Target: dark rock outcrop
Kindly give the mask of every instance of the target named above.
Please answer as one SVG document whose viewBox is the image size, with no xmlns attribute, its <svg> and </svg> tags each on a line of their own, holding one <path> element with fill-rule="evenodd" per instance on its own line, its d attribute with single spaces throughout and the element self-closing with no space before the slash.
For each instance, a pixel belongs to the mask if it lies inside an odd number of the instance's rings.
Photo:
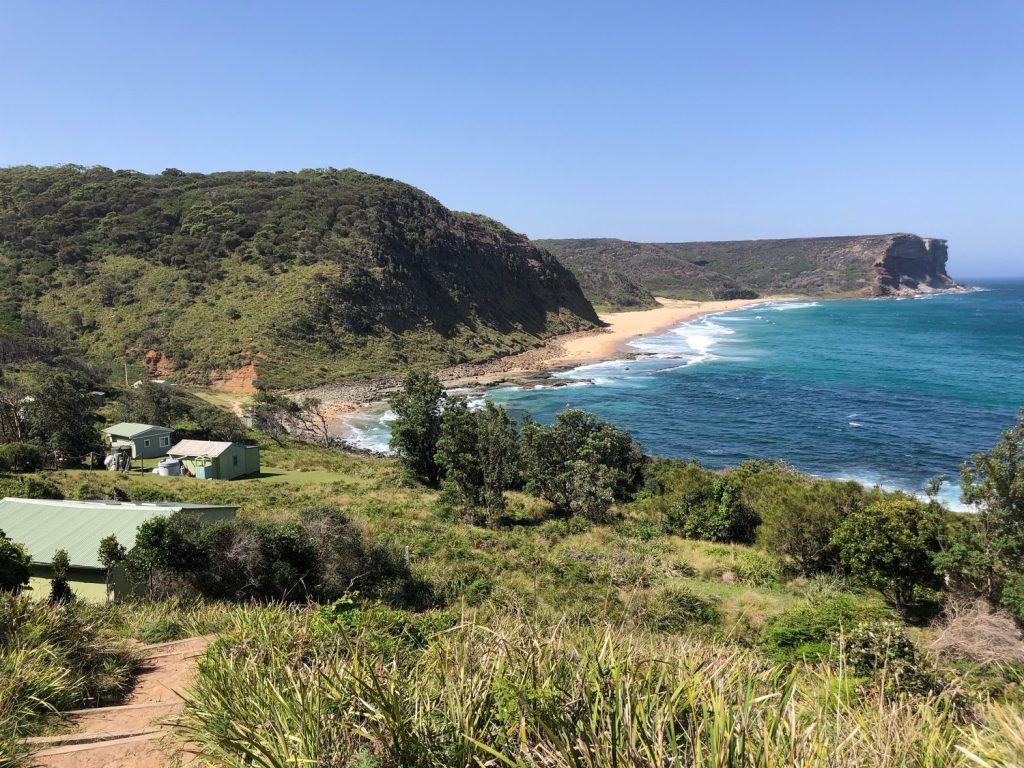
<svg viewBox="0 0 1024 768">
<path fill-rule="evenodd" d="M 946 241 L 941 239 L 923 238 L 913 235 L 900 234 L 890 236 L 887 246 L 872 267 L 877 277 L 877 295 L 898 295 L 947 290 L 958 287 L 945 271 L 948 258 Z"/>
</svg>

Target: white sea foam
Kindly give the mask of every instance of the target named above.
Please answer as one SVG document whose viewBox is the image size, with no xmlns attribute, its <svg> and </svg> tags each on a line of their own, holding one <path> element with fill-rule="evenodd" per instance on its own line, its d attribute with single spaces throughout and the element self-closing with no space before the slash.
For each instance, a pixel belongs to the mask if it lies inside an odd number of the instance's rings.
<svg viewBox="0 0 1024 768">
<path fill-rule="evenodd" d="M 792 301 L 790 302 L 772 302 L 762 306 L 775 311 L 788 311 L 792 310 L 813 308 L 822 306 L 820 302 L 814 301 L 808 302 Z"/>
<path fill-rule="evenodd" d="M 900 491 L 923 498 L 924 494 L 924 488 L 914 488 L 870 474 L 854 471 L 830 476 L 833 479 L 843 481 L 853 480 L 866 487 L 871 488 L 876 486 L 888 492 Z M 971 511 L 972 508 L 962 502 L 960 485 L 948 481 L 942 485 L 936 498 L 939 503 L 953 511 Z"/>
</svg>

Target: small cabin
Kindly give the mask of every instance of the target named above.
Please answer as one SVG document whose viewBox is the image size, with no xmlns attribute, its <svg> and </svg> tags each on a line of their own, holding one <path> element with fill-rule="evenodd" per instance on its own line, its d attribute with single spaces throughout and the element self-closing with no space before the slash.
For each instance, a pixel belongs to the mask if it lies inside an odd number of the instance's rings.
<svg viewBox="0 0 1024 768">
<path fill-rule="evenodd" d="M 161 457 L 166 455 L 172 443 L 172 437 L 173 431 L 169 428 L 153 425 L 134 423 L 119 423 L 102 430 L 110 445 L 111 451 L 116 452 L 123 448 L 131 448 L 132 459 L 148 459 Z"/>
<path fill-rule="evenodd" d="M 103 602 L 108 599 L 106 570 L 99 560 L 98 553 L 100 542 L 112 533 L 128 551 L 134 546 L 138 528 L 145 522 L 156 517 L 168 517 L 177 512 L 186 511 L 196 514 L 204 523 L 234 518 L 236 508 L 232 506 L 194 504 L 172 502 L 136 503 L 109 501 L 57 500 L 13 498 L 0 498 L 0 527 L 11 540 L 25 546 L 31 559 L 30 595 L 40 598 L 48 597 L 53 574 L 52 559 L 55 552 L 62 549 L 68 553 L 70 564 L 68 576 L 69 585 L 79 599 L 90 602 Z M 132 586 L 122 567 L 115 567 L 112 574 L 110 597 L 124 596 L 132 592 Z"/>
<path fill-rule="evenodd" d="M 195 440 L 182 440 L 166 451 L 168 456 L 179 461 L 182 467 L 181 472 L 202 479 L 217 479 L 228 480 L 246 476 L 252 476 L 260 474 L 260 460 L 259 447 L 239 442 L 222 442 Z"/>
</svg>

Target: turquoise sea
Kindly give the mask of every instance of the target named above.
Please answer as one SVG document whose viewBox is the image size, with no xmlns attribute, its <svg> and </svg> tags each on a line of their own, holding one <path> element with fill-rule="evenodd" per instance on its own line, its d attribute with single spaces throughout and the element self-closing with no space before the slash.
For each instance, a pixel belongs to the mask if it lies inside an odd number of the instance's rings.
<svg viewBox="0 0 1024 768">
<path fill-rule="evenodd" d="M 528 413 L 544 423 L 565 407 L 582 407 L 630 430 L 651 454 L 695 459 L 709 467 L 730 466 L 749 458 L 783 459 L 810 473 L 919 492 L 934 475 L 949 479 L 942 499 L 957 507 L 959 465 L 969 454 L 990 447 L 1024 404 L 1024 281 L 978 281 L 981 291 L 898 300 L 805 301 L 767 304 L 701 318 L 662 335 L 633 342 L 633 359 L 612 360 L 556 374 L 547 386 L 494 388 L 485 395 L 518 414 Z M 389 412 L 370 410 L 352 425 L 348 436 L 372 448 L 386 446 Z"/>
</svg>

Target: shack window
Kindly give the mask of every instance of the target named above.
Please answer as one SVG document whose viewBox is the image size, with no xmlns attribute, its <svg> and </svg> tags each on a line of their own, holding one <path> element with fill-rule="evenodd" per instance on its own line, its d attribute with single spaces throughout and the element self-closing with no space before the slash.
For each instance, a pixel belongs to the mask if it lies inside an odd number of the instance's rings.
<svg viewBox="0 0 1024 768">
<path fill-rule="evenodd" d="M 150 447 L 150 439 L 144 439 L 144 447 Z"/>
<path fill-rule="evenodd" d="M 169 445 L 169 437 L 161 437 L 160 440 L 160 444 L 163 448 L 164 447 Z"/>
<path fill-rule="evenodd" d="M 237 466 L 238 464 L 238 455 L 236 454 L 232 456 L 232 462 L 233 466 Z"/>
</svg>

